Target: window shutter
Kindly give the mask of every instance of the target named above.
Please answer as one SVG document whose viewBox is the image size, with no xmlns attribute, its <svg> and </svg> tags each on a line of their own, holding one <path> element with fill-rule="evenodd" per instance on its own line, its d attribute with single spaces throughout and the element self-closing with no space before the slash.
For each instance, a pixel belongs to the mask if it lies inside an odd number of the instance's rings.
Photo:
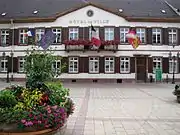
<svg viewBox="0 0 180 135">
<path fill-rule="evenodd" d="M 84 31 L 85 33 L 84 27 L 79 27 L 79 32 L 78 30 L 79 34 L 78 32 L 79 36 L 79 39 L 82 40 L 84 39 Z"/>
<path fill-rule="evenodd" d="M 84 38 L 85 40 L 89 40 L 89 28 L 88 27 L 84 27 Z"/>
<path fill-rule="evenodd" d="M 12 44 L 13 32 L 13 30 L 11 29 L 9 29 L 9 43 L 6 44 L 6 46 L 11 46 Z"/>
<path fill-rule="evenodd" d="M 164 45 L 168 45 L 169 43 L 169 39 L 168 41 L 169 38 L 168 33 L 168 29 L 167 28 L 163 28 L 162 31 L 163 35 L 162 33 L 162 42 Z"/>
<path fill-rule="evenodd" d="M 13 72 L 18 72 L 19 68 L 18 70 L 19 66 L 19 62 L 18 64 L 19 60 L 18 62 L 18 57 L 13 57 Z"/>
<path fill-rule="evenodd" d="M 152 44 L 152 28 L 147 28 L 147 44 Z"/>
<path fill-rule="evenodd" d="M 79 57 L 79 73 L 84 73 L 84 57 Z"/>
<path fill-rule="evenodd" d="M 120 73 L 120 58 L 119 57 L 115 57 L 115 73 Z"/>
<path fill-rule="evenodd" d="M 15 45 L 19 45 L 19 30 L 18 29 L 14 29 L 14 43 Z"/>
<path fill-rule="evenodd" d="M 119 27 L 115 27 L 114 32 L 114 37 L 115 35 L 114 39 L 118 41 L 120 41 L 120 28 Z"/>
<path fill-rule="evenodd" d="M 163 68 L 163 73 L 169 73 L 169 59 L 167 58 L 163 58 L 163 64 L 162 62 Z"/>
<path fill-rule="evenodd" d="M 104 31 L 104 27 L 99 27 L 99 36 L 102 41 L 104 40 L 104 35 L 105 35 Z"/>
<path fill-rule="evenodd" d="M 178 39 L 177 38 L 178 42 L 178 45 L 180 45 L 180 29 L 176 29 L 179 31 L 177 31 Z"/>
<path fill-rule="evenodd" d="M 100 57 L 99 60 L 99 73 L 104 73 L 104 67 L 105 69 L 104 64 L 105 64 L 104 61 L 104 57 Z"/>
<path fill-rule="evenodd" d="M 65 67 L 66 68 L 62 69 L 62 73 L 68 73 L 69 65 L 68 61 L 68 57 L 62 57 L 62 65 L 65 65 Z"/>
<path fill-rule="evenodd" d="M 154 58 L 150 57 L 148 59 L 148 73 L 152 73 L 153 71 L 153 59 Z"/>
<path fill-rule="evenodd" d="M 136 58 L 132 57 L 130 59 L 130 73 L 135 73 L 135 59 Z"/>
<path fill-rule="evenodd" d="M 8 72 L 12 72 L 12 58 L 8 56 L 7 55 L 8 65 L 8 69 L 7 67 Z"/>
<path fill-rule="evenodd" d="M 180 73 L 180 58 L 178 58 L 178 73 Z"/>
<path fill-rule="evenodd" d="M 84 73 L 89 73 L 89 57 L 83 57 L 84 61 Z"/>
<path fill-rule="evenodd" d="M 69 36 L 68 34 L 69 32 L 67 27 L 63 27 L 62 30 L 62 42 L 65 42 L 63 41 L 68 40 Z"/>
</svg>

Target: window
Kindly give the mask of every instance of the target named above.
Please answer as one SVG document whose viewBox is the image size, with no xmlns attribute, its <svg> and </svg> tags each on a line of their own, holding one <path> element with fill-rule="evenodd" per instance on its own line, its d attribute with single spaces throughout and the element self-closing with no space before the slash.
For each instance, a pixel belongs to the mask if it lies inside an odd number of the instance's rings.
<svg viewBox="0 0 180 135">
<path fill-rule="evenodd" d="M 20 44 L 28 44 L 28 40 L 27 31 L 29 30 L 25 29 L 21 29 L 19 35 L 20 36 L 19 41 Z"/>
<path fill-rule="evenodd" d="M 174 59 L 172 58 L 170 58 L 169 61 L 169 73 L 173 73 L 173 69 L 174 71 L 174 73 L 178 73 L 178 63 L 177 59 L 172 60 Z"/>
<path fill-rule="evenodd" d="M 43 36 L 45 32 L 45 29 L 36 29 L 35 41 L 37 42 L 40 41 Z"/>
<path fill-rule="evenodd" d="M 60 43 L 61 43 L 61 28 L 56 28 L 52 29 L 52 30 L 56 37 L 54 42 L 55 44 Z"/>
<path fill-rule="evenodd" d="M 20 72 L 24 72 L 24 70 L 25 58 L 21 58 L 23 57 L 19 58 L 19 69 L 18 67 L 19 71 Z"/>
<path fill-rule="evenodd" d="M 1 59 L 1 72 L 7 72 L 8 64 L 8 60 L 6 58 L 2 58 L 4 59 Z"/>
<path fill-rule="evenodd" d="M 112 40 L 114 40 L 114 28 L 105 28 L 105 41 Z"/>
<path fill-rule="evenodd" d="M 78 40 L 79 36 L 79 32 L 78 28 L 69 28 L 69 40 Z"/>
<path fill-rule="evenodd" d="M 114 71 L 114 57 L 106 57 L 105 60 L 105 73 L 113 73 Z"/>
<path fill-rule="evenodd" d="M 69 73 L 78 73 L 78 57 L 70 57 L 69 60 Z"/>
<path fill-rule="evenodd" d="M 146 35 L 146 29 L 144 28 L 137 28 L 136 31 L 136 33 L 139 38 L 141 42 L 141 43 L 145 43 L 146 41 L 146 37 L 145 39 Z"/>
<path fill-rule="evenodd" d="M 128 39 L 126 37 L 127 33 L 128 35 L 129 29 L 130 28 L 120 28 L 120 42 L 123 43 L 128 43 Z"/>
<path fill-rule="evenodd" d="M 4 46 L 9 45 L 9 30 L 1 30 L 1 45 Z"/>
<path fill-rule="evenodd" d="M 159 68 L 162 69 L 162 58 L 153 58 L 153 73 L 154 73 L 157 71 L 155 70 Z"/>
<path fill-rule="evenodd" d="M 130 58 L 126 57 L 122 58 L 120 58 L 120 72 L 123 73 L 129 73 L 130 71 Z"/>
<path fill-rule="evenodd" d="M 169 29 L 168 36 L 169 34 L 169 43 L 170 45 L 174 45 L 177 44 L 177 29 Z"/>
<path fill-rule="evenodd" d="M 94 27 L 94 29 L 95 29 L 98 36 L 99 36 L 99 28 Z M 89 28 L 89 38 L 91 41 L 91 28 Z"/>
<path fill-rule="evenodd" d="M 55 72 L 62 72 L 60 71 L 61 69 L 61 60 L 57 60 L 53 63 L 52 68 Z"/>
<path fill-rule="evenodd" d="M 153 28 L 152 31 L 152 43 L 155 44 L 160 44 L 161 42 L 161 29 L 159 28 Z"/>
<path fill-rule="evenodd" d="M 89 73 L 99 73 L 99 58 L 97 57 L 90 57 L 89 60 Z"/>
</svg>

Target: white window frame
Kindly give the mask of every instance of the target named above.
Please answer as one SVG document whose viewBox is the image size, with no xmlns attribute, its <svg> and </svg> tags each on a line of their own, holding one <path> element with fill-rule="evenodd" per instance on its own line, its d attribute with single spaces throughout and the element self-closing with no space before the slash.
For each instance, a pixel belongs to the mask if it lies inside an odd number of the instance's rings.
<svg viewBox="0 0 180 135">
<path fill-rule="evenodd" d="M 79 38 L 79 28 L 69 28 L 69 40 L 78 40 Z"/>
<path fill-rule="evenodd" d="M 19 57 L 18 60 L 18 71 L 20 72 L 24 72 L 25 70 L 25 66 L 24 68 L 25 64 L 24 66 L 25 62 L 25 58 L 23 57 Z M 21 62 L 23 66 L 21 68 Z"/>
<path fill-rule="evenodd" d="M 106 28 L 104 29 L 105 33 L 104 31 L 105 35 L 104 38 L 105 36 L 105 41 L 115 40 L 114 39 L 114 28 Z M 111 36 L 111 34 L 112 34 L 112 35 Z"/>
<path fill-rule="evenodd" d="M 9 30 L 2 29 L 1 32 L 1 44 L 2 46 L 6 46 L 9 45 Z"/>
<path fill-rule="evenodd" d="M 171 29 L 168 29 L 168 37 L 169 45 L 176 45 L 178 40 L 178 38 L 177 29 L 173 28 L 169 28 Z M 175 39 L 175 40 L 174 41 L 174 39 Z"/>
<path fill-rule="evenodd" d="M 174 72 L 173 71 L 174 65 L 175 64 L 175 68 L 174 73 L 178 73 L 178 61 L 175 57 L 175 59 L 173 58 L 169 58 L 169 72 L 170 74 Z M 174 59 L 174 60 L 173 61 L 173 59 Z M 174 62 L 175 62 L 175 63 L 174 63 Z"/>
<path fill-rule="evenodd" d="M 144 28 L 136 28 L 136 33 L 140 40 L 142 44 L 145 44 L 146 42 L 146 29 Z M 145 40 L 142 40 L 143 39 Z"/>
<path fill-rule="evenodd" d="M 79 61 L 78 57 L 69 57 L 69 73 L 78 73 L 79 71 Z"/>
<path fill-rule="evenodd" d="M 28 44 L 28 38 L 27 34 L 28 30 L 26 29 L 20 29 L 19 32 L 19 43 L 22 44 Z M 21 43 L 21 41 L 22 41 L 22 42 Z"/>
<path fill-rule="evenodd" d="M 162 58 L 160 57 L 154 57 L 153 60 L 153 73 L 155 73 L 157 68 L 163 69 L 162 68 Z M 156 63 L 156 64 L 155 65 L 155 63 Z"/>
<path fill-rule="evenodd" d="M 92 37 L 90 36 L 92 36 L 91 29 L 90 27 L 89 29 L 89 39 L 90 41 Z M 99 36 L 99 28 L 95 27 L 93 28 L 95 29 L 98 36 Z"/>
<path fill-rule="evenodd" d="M 62 39 L 62 29 L 60 28 L 52 28 L 52 31 L 55 35 L 56 36 L 54 42 L 52 43 L 57 44 L 61 43 Z"/>
<path fill-rule="evenodd" d="M 0 62 L 1 66 L 0 69 L 1 67 L 1 72 L 7 72 L 8 68 L 7 70 L 8 66 L 8 61 L 6 57 L 1 59 L 1 64 Z M 2 67 L 2 63 L 4 63 L 4 67 Z M 6 66 L 7 64 L 7 68 Z"/>
<path fill-rule="evenodd" d="M 152 44 L 161 44 L 162 42 L 162 29 L 160 28 L 152 28 Z M 158 35 L 160 35 L 160 42 L 158 42 Z M 154 35 L 156 39 L 155 38 L 155 43 L 153 37 Z"/>
<path fill-rule="evenodd" d="M 99 57 L 89 57 L 89 73 L 99 73 Z"/>
<path fill-rule="evenodd" d="M 114 73 L 115 69 L 115 61 L 114 57 L 105 57 L 105 73 Z"/>
<path fill-rule="evenodd" d="M 120 57 L 120 73 L 130 73 L 130 57 Z M 128 63 L 128 68 L 126 68 L 126 63 Z"/>
<path fill-rule="evenodd" d="M 38 42 L 39 42 L 45 33 L 45 29 L 41 28 L 43 29 L 36 29 L 35 31 L 36 35 L 35 36 L 35 41 Z"/>
<path fill-rule="evenodd" d="M 52 68 L 55 72 L 59 71 L 57 72 L 61 72 L 61 60 L 54 60 L 56 61 L 52 64 Z"/>
<path fill-rule="evenodd" d="M 130 28 L 120 28 L 120 42 L 123 43 L 128 43 L 128 39 L 126 37 L 127 33 L 128 35 L 129 29 Z"/>
</svg>

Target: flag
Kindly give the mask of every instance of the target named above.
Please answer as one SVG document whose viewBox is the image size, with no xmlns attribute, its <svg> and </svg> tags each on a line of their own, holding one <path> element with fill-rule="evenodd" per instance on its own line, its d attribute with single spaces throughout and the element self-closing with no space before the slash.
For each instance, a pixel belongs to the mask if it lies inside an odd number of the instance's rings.
<svg viewBox="0 0 180 135">
<path fill-rule="evenodd" d="M 56 38 L 56 35 L 50 30 L 48 31 L 44 34 L 39 42 L 39 45 L 45 50 L 53 43 Z"/>
<path fill-rule="evenodd" d="M 140 42 L 141 42 L 139 38 L 134 30 L 130 30 L 128 33 L 127 35 L 126 33 L 126 39 L 127 37 L 128 41 L 133 47 L 135 49 L 139 46 Z"/>
<path fill-rule="evenodd" d="M 92 24 L 91 27 L 91 41 L 93 45 L 100 46 L 101 45 L 101 41 L 97 32 L 93 26 Z"/>
<path fill-rule="evenodd" d="M 34 33 L 32 31 L 28 31 L 26 34 L 26 36 L 30 37 L 34 36 Z"/>
</svg>

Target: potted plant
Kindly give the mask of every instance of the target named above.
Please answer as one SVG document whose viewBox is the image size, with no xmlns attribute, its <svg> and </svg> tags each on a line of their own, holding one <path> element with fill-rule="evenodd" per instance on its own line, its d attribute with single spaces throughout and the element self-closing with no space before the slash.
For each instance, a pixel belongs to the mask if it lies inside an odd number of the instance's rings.
<svg viewBox="0 0 180 135">
<path fill-rule="evenodd" d="M 54 78 L 59 72 L 52 69 L 52 64 L 57 58 L 53 56 L 51 52 L 46 51 L 42 52 L 33 49 L 32 51 L 28 52 L 26 56 L 25 69 L 27 78 L 26 81 L 26 87 L 17 85 L 13 85 L 4 89 L 0 91 L 0 134 L 25 135 L 32 135 L 48 133 L 54 132 L 60 130 L 60 132 L 64 132 L 66 125 L 68 117 L 73 113 L 74 109 L 74 105 L 73 101 L 69 96 L 70 89 L 64 88 L 63 84 L 59 81 L 55 81 Z"/>
<path fill-rule="evenodd" d="M 175 90 L 173 92 L 174 95 L 177 96 L 177 100 L 179 104 L 180 102 L 180 85 L 175 85 Z"/>
</svg>

